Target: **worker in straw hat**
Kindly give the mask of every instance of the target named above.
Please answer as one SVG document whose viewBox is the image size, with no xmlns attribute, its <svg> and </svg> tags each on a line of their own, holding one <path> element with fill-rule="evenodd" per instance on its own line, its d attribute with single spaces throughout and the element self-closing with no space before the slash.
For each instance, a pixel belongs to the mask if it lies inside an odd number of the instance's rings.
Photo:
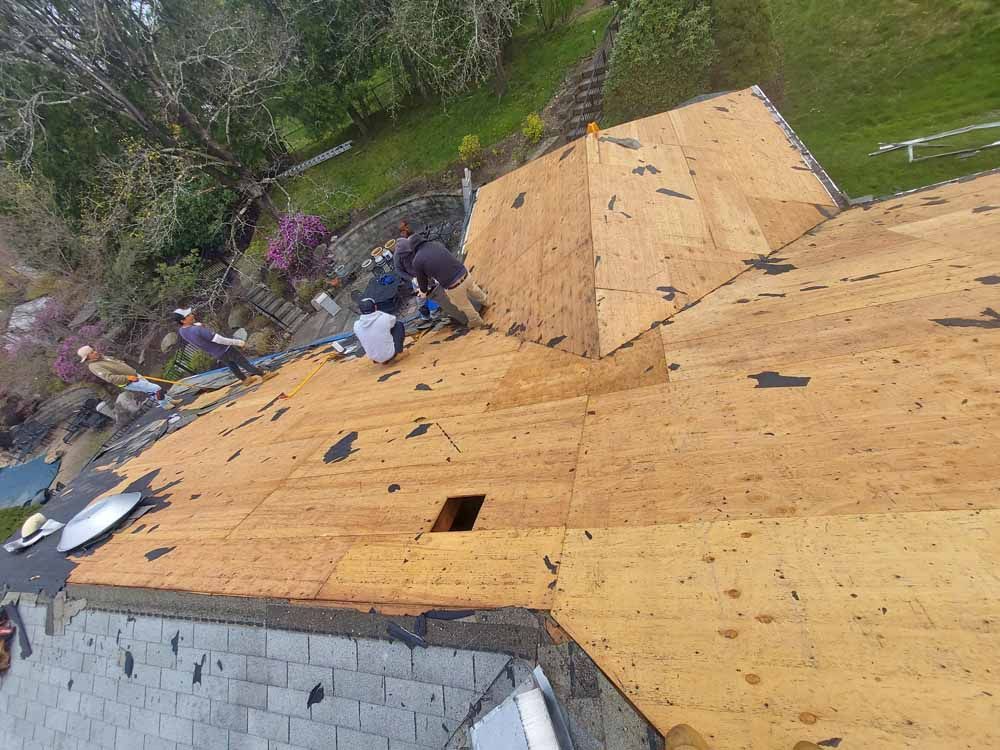
<svg viewBox="0 0 1000 750">
<path fill-rule="evenodd" d="M 146 380 L 133 368 L 123 361 L 106 356 L 91 346 L 86 345 L 79 348 L 77 353 L 81 361 L 95 377 L 113 386 L 123 388 L 126 393 L 121 394 L 115 404 L 115 421 L 119 423 L 125 420 L 127 415 L 138 410 L 138 402 L 147 398 L 163 409 L 170 410 L 180 402 L 165 396 L 161 387 Z"/>
<path fill-rule="evenodd" d="M 208 354 L 229 368 L 233 375 L 245 385 L 253 385 L 274 377 L 276 373 L 265 373 L 249 361 L 240 351 L 247 343 L 240 339 L 225 337 L 196 321 L 192 308 L 180 308 L 173 311 L 173 317 L 179 326 L 178 334 L 183 340 Z"/>
</svg>

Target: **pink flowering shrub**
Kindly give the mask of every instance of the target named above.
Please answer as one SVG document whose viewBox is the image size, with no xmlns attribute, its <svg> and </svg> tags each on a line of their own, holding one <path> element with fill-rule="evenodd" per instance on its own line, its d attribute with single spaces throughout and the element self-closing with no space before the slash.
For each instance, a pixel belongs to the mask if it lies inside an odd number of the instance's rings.
<svg viewBox="0 0 1000 750">
<path fill-rule="evenodd" d="M 89 371 L 84 363 L 80 362 L 76 352 L 83 345 L 90 345 L 100 350 L 102 343 L 101 338 L 104 332 L 103 326 L 99 324 L 84 325 L 77 331 L 69 335 L 60 343 L 52 367 L 56 375 L 66 383 L 74 383 L 89 378 Z"/>
<path fill-rule="evenodd" d="M 309 276 L 315 273 L 318 265 L 315 248 L 328 238 L 329 231 L 319 216 L 298 213 L 281 215 L 278 230 L 269 240 L 266 261 L 269 267 L 279 270 L 291 277 Z"/>
</svg>

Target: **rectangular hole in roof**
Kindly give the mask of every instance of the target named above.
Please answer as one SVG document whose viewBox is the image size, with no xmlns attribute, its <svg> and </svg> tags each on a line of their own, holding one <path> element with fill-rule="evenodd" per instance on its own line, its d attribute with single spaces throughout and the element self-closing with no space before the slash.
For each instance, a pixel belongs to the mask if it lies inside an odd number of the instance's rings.
<svg viewBox="0 0 1000 750">
<path fill-rule="evenodd" d="M 485 495 L 474 495 L 448 498 L 438 516 L 431 530 L 433 532 L 466 531 L 472 530 L 485 500 Z"/>
</svg>

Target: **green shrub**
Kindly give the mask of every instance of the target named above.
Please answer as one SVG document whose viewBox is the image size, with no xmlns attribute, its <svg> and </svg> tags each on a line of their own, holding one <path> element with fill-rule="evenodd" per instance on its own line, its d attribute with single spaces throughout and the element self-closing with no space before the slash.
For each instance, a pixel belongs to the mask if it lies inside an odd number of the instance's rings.
<svg viewBox="0 0 1000 750">
<path fill-rule="evenodd" d="M 778 48 L 774 37 L 773 22 L 769 0 L 713 0 L 714 24 L 714 39 L 718 54 L 717 61 L 712 72 L 712 85 L 714 90 L 728 90 L 742 88 L 755 84 L 767 84 L 776 78 L 779 66 Z"/>
<path fill-rule="evenodd" d="M 197 349 L 191 356 L 188 365 L 189 368 L 196 373 L 200 373 L 214 369 L 222 366 L 216 359 L 207 353 Z"/>
<path fill-rule="evenodd" d="M 459 154 L 464 164 L 471 169 L 477 168 L 481 165 L 482 159 L 482 148 L 479 136 L 474 134 L 469 134 L 464 136 L 459 147 Z"/>
<path fill-rule="evenodd" d="M 522 133 L 529 143 L 535 144 L 540 141 L 544 132 L 544 123 L 538 114 L 534 113 L 529 113 L 522 124 Z"/>
<path fill-rule="evenodd" d="M 265 277 L 265 284 L 271 292 L 273 294 L 278 297 L 285 297 L 289 294 L 290 288 L 287 278 L 284 273 L 277 269 L 272 268 L 267 270 Z"/>
<path fill-rule="evenodd" d="M 565 24 L 571 15 L 575 7 L 579 4 L 579 0 L 535 0 L 536 8 L 542 28 L 546 31 L 553 29 L 557 25 Z"/>
<path fill-rule="evenodd" d="M 316 296 L 326 288 L 326 283 L 324 279 L 301 280 L 295 287 L 297 302 L 306 309 L 311 309 L 311 302 Z"/>
<path fill-rule="evenodd" d="M 619 32 L 612 53 L 605 88 L 605 124 L 612 124 L 665 111 L 690 98 L 708 91 L 711 70 L 717 56 L 712 33 L 712 8 L 709 0 L 632 0 L 622 15 Z"/>
</svg>

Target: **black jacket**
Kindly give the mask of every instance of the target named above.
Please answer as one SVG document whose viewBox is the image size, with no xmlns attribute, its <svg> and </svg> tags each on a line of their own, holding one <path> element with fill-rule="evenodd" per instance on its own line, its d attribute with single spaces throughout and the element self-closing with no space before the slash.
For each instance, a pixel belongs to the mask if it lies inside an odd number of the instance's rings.
<svg viewBox="0 0 1000 750">
<path fill-rule="evenodd" d="M 417 233 L 410 236 L 402 248 L 403 242 L 398 242 L 394 258 L 394 267 L 404 275 L 415 278 L 422 292 L 427 293 L 431 290 L 431 280 L 446 288 L 453 286 L 467 273 L 465 266 L 440 242 L 427 240 L 422 234 Z"/>
</svg>

